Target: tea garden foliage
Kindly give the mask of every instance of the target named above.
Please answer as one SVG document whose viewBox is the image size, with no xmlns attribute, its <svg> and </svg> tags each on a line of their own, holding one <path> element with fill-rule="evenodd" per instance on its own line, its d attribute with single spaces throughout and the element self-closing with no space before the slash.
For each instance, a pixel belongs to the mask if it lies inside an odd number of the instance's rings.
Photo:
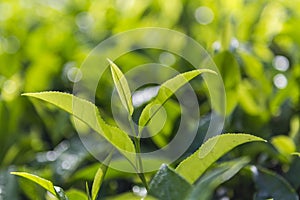
<svg viewBox="0 0 300 200">
<path fill-rule="evenodd" d="M 144 177 L 149 186 L 147 198 L 170 199 L 203 199 L 228 197 L 232 199 L 298 199 L 300 183 L 299 174 L 300 162 L 299 158 L 300 106 L 300 62 L 299 53 L 300 45 L 298 24 L 300 24 L 300 0 L 290 1 L 248 1 L 244 0 L 222 1 L 163 0 L 127 1 L 110 0 L 96 1 L 74 0 L 55 1 L 1 0 L 0 5 L 0 181 L 0 199 L 51 199 L 56 194 L 58 198 L 81 199 L 130 199 L 141 199 L 136 195 L 145 189 L 138 176 L 103 167 L 83 146 L 74 127 L 74 122 L 69 114 L 52 105 L 30 97 L 21 96 L 21 94 L 45 91 L 58 91 L 71 93 L 77 78 L 76 74 L 81 64 L 91 51 L 98 43 L 115 34 L 135 28 L 152 27 L 162 27 L 182 32 L 193 38 L 207 50 L 219 69 L 226 91 L 226 113 L 224 133 L 248 133 L 253 137 L 262 138 L 268 142 L 253 142 L 239 146 L 213 160 L 202 173 L 184 169 L 195 165 L 201 167 L 201 163 L 189 156 L 198 149 L 204 148 L 202 130 L 206 129 L 207 123 L 200 123 L 199 134 L 183 158 L 169 166 L 163 164 L 158 172 L 146 173 Z M 125 72 L 138 65 L 158 61 L 183 73 L 194 69 L 180 57 L 158 50 L 148 50 L 124 55 L 115 61 L 121 72 Z M 142 148 L 162 147 L 169 142 L 180 118 L 179 105 L 175 97 L 171 97 L 164 106 L 165 110 L 173 111 L 161 133 L 163 137 L 155 136 L 151 142 L 144 142 Z M 114 79 L 108 71 L 101 82 L 101 88 L 96 95 L 96 104 L 104 120 L 114 125 L 111 111 L 110 99 L 114 86 Z M 203 120 L 210 118 L 210 102 L 200 77 L 190 82 L 196 92 Z M 22 175 L 42 182 L 42 187 L 25 179 L 9 174 L 18 171 Z M 141 112 L 143 105 L 137 109 Z M 162 180 L 158 177 L 169 177 Z M 236 134 L 240 139 L 244 136 Z"/>
</svg>

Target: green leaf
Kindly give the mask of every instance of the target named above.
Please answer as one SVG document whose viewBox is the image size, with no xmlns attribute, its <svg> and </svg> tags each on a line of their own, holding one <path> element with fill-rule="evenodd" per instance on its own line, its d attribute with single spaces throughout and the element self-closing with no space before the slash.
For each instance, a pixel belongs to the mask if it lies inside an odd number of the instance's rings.
<svg viewBox="0 0 300 200">
<path fill-rule="evenodd" d="M 151 138 L 156 145 L 160 148 L 161 148 L 167 145 L 171 136 L 173 132 L 175 121 L 179 116 L 180 118 L 181 110 L 179 104 L 171 99 L 165 103 L 164 106 L 165 114 L 162 109 L 159 111 L 157 113 L 152 119 L 150 123 L 149 122 L 147 127 L 150 134 L 150 135 L 154 135 Z M 163 117 L 167 116 L 167 120 Z"/>
<path fill-rule="evenodd" d="M 123 73 L 122 72 L 115 63 L 113 63 L 110 59 L 106 59 L 109 61 L 110 65 L 110 67 L 113 79 L 115 85 L 120 98 L 123 105 L 127 110 L 131 117 L 131 114 L 132 116 L 134 110 L 132 102 L 131 93 L 131 92 L 126 79 Z"/>
<path fill-rule="evenodd" d="M 185 178 L 189 183 L 193 183 L 206 171 L 208 167 L 216 161 L 222 156 L 237 146 L 248 142 L 259 141 L 266 141 L 261 138 L 252 135 L 246 134 L 222 134 L 209 139 L 194 153 L 190 156 L 181 162 L 177 167 L 175 171 Z"/>
<path fill-rule="evenodd" d="M 296 151 L 296 146 L 293 140 L 289 137 L 285 135 L 277 135 L 279 136 L 274 136 L 271 140 L 272 145 L 277 149 L 279 153 L 281 153 L 285 155 L 289 155 Z"/>
<path fill-rule="evenodd" d="M 35 175 L 24 172 L 11 172 L 11 174 L 23 177 L 36 183 L 42 187 L 44 188 L 55 196 L 58 197 L 58 196 L 54 187 L 53 183 L 50 181 Z"/>
<path fill-rule="evenodd" d="M 28 96 L 37 98 L 53 104 L 58 107 L 73 115 L 80 120 L 85 123 L 91 128 L 102 136 L 116 148 L 129 160 L 133 163 L 135 163 L 135 149 L 132 141 L 126 133 L 120 129 L 116 127 L 109 125 L 102 119 L 96 106 L 90 102 L 67 93 L 55 92 L 49 91 L 51 92 L 31 93 L 26 93 L 22 95 Z"/>
<path fill-rule="evenodd" d="M 93 182 L 91 196 L 92 194 L 92 200 L 95 200 L 98 194 L 98 192 L 100 188 L 101 184 L 103 180 L 103 175 L 104 175 L 103 171 L 101 167 L 99 167 L 99 169 L 97 171 Z"/>
<path fill-rule="evenodd" d="M 180 200 L 185 199 L 185 198 L 191 189 L 192 187 L 184 178 L 179 175 L 173 170 L 169 168 L 166 164 L 163 164 L 151 181 L 149 189 L 149 194 L 160 199 L 169 200 Z"/>
<path fill-rule="evenodd" d="M 193 190 L 190 194 L 188 198 L 190 200 L 207 199 L 211 199 L 211 197 L 216 188 L 223 183 L 228 180 L 236 174 L 248 163 L 249 163 L 249 159 L 245 158 L 240 158 L 242 159 L 238 159 L 231 161 L 222 163 L 213 168 L 204 174 L 200 179 Z"/>
<path fill-rule="evenodd" d="M 127 193 L 125 193 L 118 195 L 114 196 L 105 198 L 105 200 L 155 200 L 157 199 L 148 195 L 145 197 L 138 196 L 130 192 Z"/>
<path fill-rule="evenodd" d="M 226 92 L 226 113 L 227 115 L 231 114 L 238 102 L 237 93 L 238 88 L 241 78 L 240 72 L 239 65 L 237 61 L 232 53 L 228 51 L 225 51 L 218 54 L 214 57 L 214 61 L 215 63 L 218 67 L 220 71 L 224 84 Z"/>
<path fill-rule="evenodd" d="M 149 123 L 149 122 L 152 118 L 159 110 L 168 99 L 179 89 L 188 82 L 200 74 L 206 72 L 215 73 L 214 71 L 207 69 L 201 69 L 197 70 L 194 70 L 180 74 L 171 79 L 168 80 L 161 85 L 157 95 L 143 110 L 140 117 L 139 121 L 139 125 L 141 129 Z"/>
<path fill-rule="evenodd" d="M 87 181 L 85 185 L 86 192 L 88 199 L 89 200 L 91 200 L 91 196 L 89 186 Z"/>
<path fill-rule="evenodd" d="M 255 197 L 255 199 L 262 199 L 271 198 L 281 200 L 298 200 L 299 198 L 295 191 L 285 179 L 279 175 L 273 172 L 266 169 L 260 168 L 253 166 L 252 165 L 251 169 L 253 176 L 255 182 L 258 190 L 258 192 Z"/>
<path fill-rule="evenodd" d="M 94 179 L 92 187 L 91 199 L 94 200 L 96 200 L 97 196 L 103 180 L 107 170 L 108 166 L 106 164 L 102 164 L 102 162 L 96 173 Z M 112 158 L 113 151 L 112 151 L 105 160 L 104 163 L 109 163 L 111 160 L 111 156 Z"/>
<path fill-rule="evenodd" d="M 293 156 L 292 162 L 290 163 L 288 171 L 283 175 L 286 180 L 296 189 L 299 189 L 300 185 L 300 178 L 299 180 L 300 174 L 300 158 L 299 156 L 300 154 L 296 155 L 298 156 Z"/>
<path fill-rule="evenodd" d="M 79 190 L 73 189 L 69 189 L 71 190 L 66 191 L 66 195 L 68 196 L 69 200 L 88 200 L 88 199 L 87 195 L 83 192 Z"/>
</svg>

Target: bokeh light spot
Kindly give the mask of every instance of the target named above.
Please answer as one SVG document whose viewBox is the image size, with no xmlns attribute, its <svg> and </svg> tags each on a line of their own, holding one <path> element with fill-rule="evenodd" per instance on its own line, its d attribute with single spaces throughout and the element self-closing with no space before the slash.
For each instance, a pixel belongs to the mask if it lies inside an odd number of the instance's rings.
<svg viewBox="0 0 300 200">
<path fill-rule="evenodd" d="M 175 56 L 172 54 L 168 52 L 164 52 L 160 54 L 159 59 L 160 63 L 164 64 L 165 65 L 170 66 L 174 64 L 176 60 Z"/>
<path fill-rule="evenodd" d="M 75 67 L 73 67 L 69 69 L 67 73 L 67 75 L 68 79 L 72 82 L 76 82 L 80 81 L 82 77 L 82 73 L 79 68 Z"/>
<path fill-rule="evenodd" d="M 88 30 L 93 26 L 94 22 L 94 18 L 87 12 L 82 12 L 76 15 L 76 24 L 79 28 L 80 30 L 84 32 Z"/>
<path fill-rule="evenodd" d="M 16 82 L 12 80 L 8 80 L 4 82 L 3 87 L 3 91 L 8 94 L 12 94 L 16 91 L 17 87 L 16 83 L 14 83 Z"/>
<path fill-rule="evenodd" d="M 134 107 L 138 107 L 142 105 L 150 100 L 157 95 L 159 88 L 159 86 L 155 86 L 153 87 L 148 87 L 144 89 L 140 90 L 137 91 L 133 93 L 132 98 L 132 102 Z"/>
<path fill-rule="evenodd" d="M 288 81 L 286 77 L 284 77 L 286 76 L 282 74 L 278 74 L 274 76 L 273 81 L 274 84 L 277 88 L 282 89 L 286 87 L 288 83 Z"/>
<path fill-rule="evenodd" d="M 275 56 L 275 58 L 273 60 L 273 64 L 274 68 L 280 71 L 287 71 L 289 68 L 289 60 L 284 56 L 283 56 L 277 55 L 279 56 Z"/>
<path fill-rule="evenodd" d="M 208 7 L 204 6 L 200 6 L 202 7 L 197 8 L 194 15 L 195 15 L 195 18 L 197 22 L 203 25 L 206 25 L 212 22 L 214 18 L 214 14 L 212 10 Z"/>
</svg>

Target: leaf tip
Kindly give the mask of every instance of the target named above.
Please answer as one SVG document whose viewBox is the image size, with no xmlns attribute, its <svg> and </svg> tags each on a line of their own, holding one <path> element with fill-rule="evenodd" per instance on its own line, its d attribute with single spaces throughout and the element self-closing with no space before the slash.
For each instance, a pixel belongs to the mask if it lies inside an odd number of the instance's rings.
<svg viewBox="0 0 300 200">
<path fill-rule="evenodd" d="M 298 152 L 294 152 L 290 154 L 296 156 L 300 157 L 300 153 Z"/>
<path fill-rule="evenodd" d="M 207 72 L 218 76 L 218 73 L 216 71 L 208 69 L 201 69 L 199 70 L 203 73 Z"/>
<path fill-rule="evenodd" d="M 113 65 L 114 64 L 113 61 L 112 61 L 108 58 L 106 58 L 110 65 Z"/>
<path fill-rule="evenodd" d="M 22 93 L 21 96 L 30 96 L 31 93 Z"/>
</svg>

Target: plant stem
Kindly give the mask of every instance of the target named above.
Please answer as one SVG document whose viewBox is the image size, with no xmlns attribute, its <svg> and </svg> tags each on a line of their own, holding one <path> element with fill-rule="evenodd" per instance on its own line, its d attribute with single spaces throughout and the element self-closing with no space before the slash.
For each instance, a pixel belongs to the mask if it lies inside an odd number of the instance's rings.
<svg viewBox="0 0 300 200">
<path fill-rule="evenodd" d="M 140 137 L 138 133 L 136 131 L 134 127 L 133 121 L 131 117 L 132 116 L 128 116 L 128 118 L 130 125 L 132 133 L 134 133 L 134 143 L 136 150 L 136 157 L 137 173 L 143 184 L 148 191 L 148 185 L 145 176 L 143 172 L 143 168 L 142 159 L 140 153 L 141 153 L 140 142 Z"/>
</svg>

